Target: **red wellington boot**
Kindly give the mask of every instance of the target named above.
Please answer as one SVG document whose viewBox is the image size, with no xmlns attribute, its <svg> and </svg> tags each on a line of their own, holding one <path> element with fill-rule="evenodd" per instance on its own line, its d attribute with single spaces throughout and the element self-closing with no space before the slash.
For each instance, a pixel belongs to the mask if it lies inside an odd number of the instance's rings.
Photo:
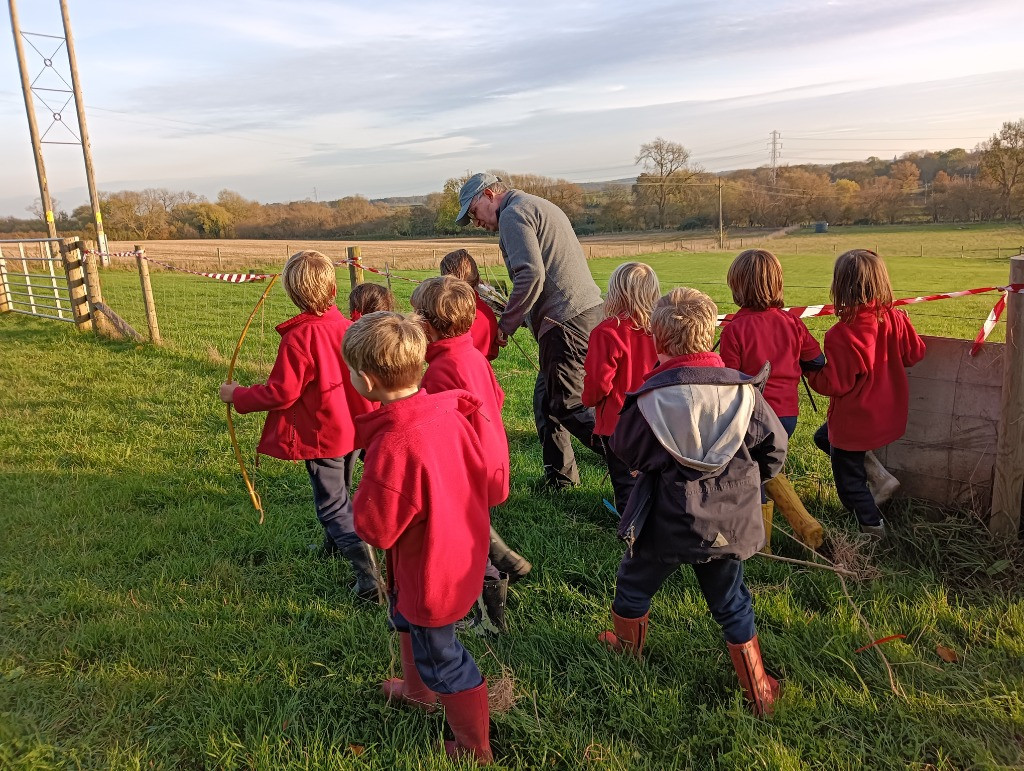
<svg viewBox="0 0 1024 771">
<path fill-rule="evenodd" d="M 455 741 L 445 741 L 444 748 L 447 755 L 453 759 L 469 756 L 473 756 L 479 765 L 493 762 L 489 739 L 489 710 L 487 685 L 485 680 L 477 687 L 451 694 L 437 694 L 446 713 L 446 720 L 455 737 Z"/>
<path fill-rule="evenodd" d="M 411 634 L 403 632 L 399 632 L 402 678 L 392 678 L 381 683 L 381 688 L 388 700 L 401 700 L 408 704 L 431 712 L 436 708 L 437 694 L 427 687 L 421 678 L 416 668 L 413 653 Z"/>
<path fill-rule="evenodd" d="M 758 638 L 756 634 L 751 640 L 741 644 L 727 643 L 727 647 L 746 699 L 749 703 L 754 714 L 758 716 L 770 716 L 774 710 L 774 705 L 780 690 L 780 683 L 765 672 Z"/>
<path fill-rule="evenodd" d="M 649 612 L 638 618 L 623 618 L 612 611 L 612 615 L 614 632 L 606 631 L 599 634 L 597 638 L 611 650 L 617 652 L 629 653 L 639 658 L 642 652 L 647 632 Z"/>
</svg>

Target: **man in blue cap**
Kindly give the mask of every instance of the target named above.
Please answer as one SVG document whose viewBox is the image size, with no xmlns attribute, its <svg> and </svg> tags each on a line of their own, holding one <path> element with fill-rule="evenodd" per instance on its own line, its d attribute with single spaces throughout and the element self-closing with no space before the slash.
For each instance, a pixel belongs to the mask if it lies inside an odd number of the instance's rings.
<svg viewBox="0 0 1024 771">
<path fill-rule="evenodd" d="M 535 420 L 542 449 L 546 485 L 557 489 L 579 485 L 580 478 L 571 444 L 570 434 L 601 455 L 603 450 L 593 442 L 594 414 L 581 400 L 586 351 L 591 330 L 603 319 L 601 294 L 590 273 L 583 250 L 566 215 L 551 201 L 510 188 L 493 174 L 477 172 L 464 183 L 459 192 L 460 210 L 456 223 L 462 227 L 472 222 L 477 226 L 499 234 L 500 249 L 513 286 L 504 312 L 499 321 L 499 344 L 524 323 L 538 341 L 540 371 L 536 383 L 534 397 Z"/>
</svg>

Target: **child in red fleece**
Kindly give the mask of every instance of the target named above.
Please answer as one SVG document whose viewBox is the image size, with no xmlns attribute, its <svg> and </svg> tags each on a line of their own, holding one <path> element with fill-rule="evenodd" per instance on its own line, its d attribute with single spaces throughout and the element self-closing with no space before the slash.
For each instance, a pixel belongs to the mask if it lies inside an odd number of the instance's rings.
<svg viewBox="0 0 1024 771">
<path fill-rule="evenodd" d="M 386 549 L 391 624 L 399 634 L 403 677 L 382 683 L 386 696 L 432 710 L 439 698 L 455 740 L 444 744 L 451 757 L 471 755 L 481 762 L 491 761 L 487 686 L 474 661 L 455 635 L 455 623 L 473 607 L 483 581 L 488 544 L 489 506 L 504 498 L 508 488 L 487 475 L 491 469 L 470 419 L 482 408 L 480 399 L 460 389 L 431 394 L 419 388 L 428 340 L 417 318 L 379 311 L 361 318 L 344 337 L 343 353 L 354 386 L 365 398 L 382 403 L 379 409 L 356 419 L 357 435 L 367 451 L 363 475 L 354 499 L 356 532 L 370 544 Z"/>
<path fill-rule="evenodd" d="M 813 435 L 816 445 L 830 456 L 839 499 L 856 517 L 861 531 L 876 539 L 885 538 L 885 523 L 869 485 L 871 451 L 893 442 L 905 433 L 909 407 L 909 388 L 905 369 L 924 359 L 926 347 L 904 311 L 892 307 L 892 290 L 885 264 L 874 251 L 858 249 L 841 254 L 835 263 L 831 294 L 839 321 L 825 335 L 826 366 L 808 377 L 812 388 L 830 398 L 827 422 Z"/>
<path fill-rule="evenodd" d="M 340 355 L 342 342 L 351 324 L 335 307 L 336 279 L 334 266 L 326 256 L 316 251 L 300 251 L 288 259 L 283 270 L 283 284 L 291 300 L 303 312 L 275 328 L 281 336 L 277 357 L 266 384 L 243 387 L 231 382 L 220 385 L 220 398 L 241 413 L 268 411 L 258 448 L 259 453 L 285 460 L 304 460 L 312 485 L 317 516 L 325 532 L 323 552 L 328 555 L 341 554 L 350 561 L 356 576 L 356 593 L 363 599 L 376 602 L 383 601 L 383 587 L 373 550 L 354 533 L 350 491 L 356 453 L 354 417 L 370 410 L 370 404 L 355 391 Z"/>
<path fill-rule="evenodd" d="M 497 358 L 499 351 L 497 319 L 494 312 L 479 295 L 478 288 L 481 280 L 477 263 L 467 250 L 461 249 L 446 254 L 440 264 L 441 275 L 450 275 L 467 282 L 474 292 L 475 308 L 475 317 L 470 330 L 474 346 L 490 361 Z"/>
<path fill-rule="evenodd" d="M 726 366 L 752 376 L 758 374 L 766 363 L 770 364 L 770 371 L 763 394 L 791 438 L 796 427 L 799 411 L 798 387 L 801 373 L 815 371 L 824 366 L 825 360 L 818 342 L 811 335 L 802 320 L 784 311 L 782 265 L 773 253 L 762 249 L 751 249 L 740 253 L 729 267 L 727 279 L 734 301 L 740 309 L 723 328 L 720 337 L 720 354 Z M 762 491 L 762 510 L 766 533 L 766 552 L 770 550 L 774 506 Z M 787 500 L 797 503 L 800 499 L 784 474 L 779 473 L 770 484 L 778 497 L 777 487 L 782 487 Z M 800 505 L 803 515 L 809 517 Z"/>
<path fill-rule="evenodd" d="M 476 311 L 473 292 L 468 283 L 453 276 L 442 276 L 422 281 L 412 293 L 411 304 L 422 320 L 429 341 L 426 353 L 427 369 L 420 386 L 430 394 L 460 388 L 482 399 L 482 408 L 469 419 L 477 431 L 490 467 L 488 476 L 501 491 L 501 502 L 507 498 L 509 486 L 509 451 L 507 437 L 501 417 L 504 394 L 491 367 L 472 340 L 470 330 Z M 507 631 L 504 612 L 508 584 L 525 576 L 531 569 L 530 563 L 508 547 L 492 527 L 490 533 L 489 561 L 483 586 L 482 601 L 488 619 L 497 631 Z M 484 620 L 478 613 L 471 620 L 471 626 Z"/>
<path fill-rule="evenodd" d="M 362 283 L 353 288 L 349 295 L 349 303 L 350 317 L 353 322 L 357 321 L 363 315 L 379 311 L 395 311 L 395 297 L 388 288 L 380 284 L 368 283 Z"/>
<path fill-rule="evenodd" d="M 591 331 L 584 366 L 584 379 L 581 399 L 584 406 L 596 408 L 595 437 L 600 437 L 613 487 L 616 510 L 620 515 L 624 510 L 635 481 L 626 465 L 613 453 L 608 450 L 608 441 L 614 430 L 627 393 L 636 389 L 657 362 L 657 355 L 650 329 L 650 314 L 660 295 L 658 278 L 650 266 L 639 262 L 627 262 L 618 266 L 610 276 L 604 306 L 605 319 Z"/>
<path fill-rule="evenodd" d="M 787 434 L 759 391 L 766 376 L 752 377 L 725 367 L 719 355 L 712 352 L 718 310 L 708 295 L 691 288 L 676 288 L 659 300 L 651 317 L 659 364 L 639 388 L 628 395 L 610 447 L 637 475 L 637 481 L 619 526 L 619 534 L 630 546 L 620 562 L 612 611 L 614 629 L 599 636 L 610 649 L 640 655 L 644 646 L 652 597 L 681 564 L 690 564 L 714 620 L 720 625 L 744 694 L 757 715 L 771 713 L 780 685 L 765 672 L 754 621 L 751 596 L 743 580 L 743 562 L 765 543 L 759 507 L 761 481 L 777 474 L 786 459 Z"/>
</svg>

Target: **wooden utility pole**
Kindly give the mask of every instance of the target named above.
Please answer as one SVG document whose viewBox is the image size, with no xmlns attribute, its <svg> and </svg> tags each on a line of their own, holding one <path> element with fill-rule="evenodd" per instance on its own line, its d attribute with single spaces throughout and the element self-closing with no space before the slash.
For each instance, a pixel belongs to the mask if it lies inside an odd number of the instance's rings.
<svg viewBox="0 0 1024 771">
<path fill-rule="evenodd" d="M 102 218 L 95 181 L 91 152 L 91 148 L 79 78 L 75 51 L 73 41 L 70 20 L 66 0 L 60 0 L 61 10 L 74 97 L 75 102 L 85 166 L 89 196 L 96 230 L 98 250 L 100 254 L 101 265 L 105 266 L 109 265 L 109 256 L 107 256 L 107 242 L 103 228 Z"/>
<path fill-rule="evenodd" d="M 1009 292 L 1006 309 L 1007 323 L 1001 405 L 992 493 L 992 514 L 989 527 L 993 535 L 1015 538 L 1020 532 L 1021 516 L 1024 505 L 1024 295 Z M 1024 284 L 1024 255 L 1011 257 L 1010 284 Z"/>
<path fill-rule="evenodd" d="M 41 148 L 41 143 L 33 103 L 31 85 L 26 67 L 22 37 L 19 25 L 15 0 L 8 0 L 14 41 L 26 111 L 28 119 L 42 207 L 49 237 L 57 238 L 55 221 Z"/>
<path fill-rule="evenodd" d="M 724 249 L 724 234 L 722 196 L 723 183 L 719 176 L 718 183 L 718 198 L 719 220 L 719 249 Z"/>
</svg>

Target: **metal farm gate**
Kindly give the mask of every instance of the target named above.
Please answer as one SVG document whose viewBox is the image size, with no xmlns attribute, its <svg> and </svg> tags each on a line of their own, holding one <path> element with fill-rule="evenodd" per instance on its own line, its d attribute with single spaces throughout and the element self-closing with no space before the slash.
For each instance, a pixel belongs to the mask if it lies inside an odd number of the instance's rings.
<svg viewBox="0 0 1024 771">
<path fill-rule="evenodd" d="M 81 329 L 88 329 L 92 327 L 85 282 L 81 251 L 78 242 L 71 239 L 12 239 L 0 241 L 0 312 L 12 312 L 72 323 Z"/>
</svg>

